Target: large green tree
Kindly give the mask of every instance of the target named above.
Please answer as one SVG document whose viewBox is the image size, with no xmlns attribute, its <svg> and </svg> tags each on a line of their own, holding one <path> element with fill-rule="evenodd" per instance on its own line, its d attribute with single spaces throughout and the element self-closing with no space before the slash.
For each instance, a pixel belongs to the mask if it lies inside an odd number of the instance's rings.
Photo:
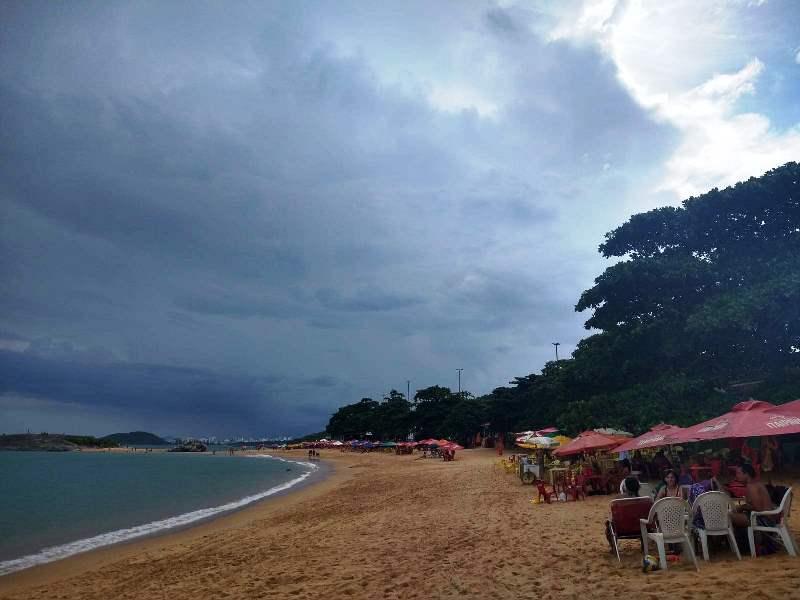
<svg viewBox="0 0 800 600">
<path fill-rule="evenodd" d="M 326 428 L 328 435 L 341 439 L 362 439 L 372 428 L 375 423 L 375 415 L 380 404 L 371 398 L 362 398 L 359 402 L 341 407 L 332 415 Z"/>
<path fill-rule="evenodd" d="M 416 439 L 420 439 L 433 437 L 437 438 L 445 435 L 444 424 L 446 418 L 459 401 L 458 394 L 453 394 L 449 388 L 438 386 L 432 386 L 417 391 L 414 398 L 414 412 L 413 421 Z"/>
<path fill-rule="evenodd" d="M 740 378 L 764 377 L 778 369 L 796 366 L 800 347 L 800 164 L 790 163 L 763 175 L 723 190 L 716 190 L 684 201 L 683 206 L 662 208 L 636 215 L 609 234 L 599 249 L 604 256 L 623 258 L 597 278 L 594 286 L 582 295 L 575 309 L 593 311 L 585 326 L 607 332 L 617 345 L 624 344 L 626 358 L 634 360 L 634 369 L 644 377 L 670 370 L 714 378 L 721 383 Z"/>
</svg>

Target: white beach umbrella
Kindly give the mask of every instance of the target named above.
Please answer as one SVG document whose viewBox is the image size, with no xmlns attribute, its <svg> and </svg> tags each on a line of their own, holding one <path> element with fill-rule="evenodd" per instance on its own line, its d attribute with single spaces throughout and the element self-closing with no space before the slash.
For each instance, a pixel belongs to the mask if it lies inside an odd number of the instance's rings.
<svg viewBox="0 0 800 600">
<path fill-rule="evenodd" d="M 552 438 L 544 436 L 538 436 L 534 434 L 517 438 L 517 443 L 521 443 L 535 445 L 541 448 L 550 448 L 558 446 L 559 442 Z"/>
</svg>

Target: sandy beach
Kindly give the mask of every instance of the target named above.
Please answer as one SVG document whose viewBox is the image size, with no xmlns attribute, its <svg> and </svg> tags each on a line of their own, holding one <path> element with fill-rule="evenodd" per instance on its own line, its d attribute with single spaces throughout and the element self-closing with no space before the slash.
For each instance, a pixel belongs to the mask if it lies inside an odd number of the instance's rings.
<svg viewBox="0 0 800 600">
<path fill-rule="evenodd" d="M 187 530 L 83 554 L 0 578 L 0 598 L 126 599 L 273 598 L 317 599 L 322 597 L 407 599 L 452 598 L 606 598 L 632 595 L 638 598 L 726 598 L 731 595 L 778 599 L 800 597 L 800 560 L 781 554 L 738 562 L 727 550 L 712 553 L 710 564 L 701 561 L 699 573 L 683 562 L 665 572 L 641 574 L 639 548 L 635 541 L 625 541 L 621 565 L 609 551 L 602 531 L 609 497 L 595 497 L 579 502 L 531 505 L 536 490 L 496 467 L 497 456 L 489 450 L 460 451 L 457 461 L 448 463 L 409 456 L 323 452 L 323 458 L 334 467 L 333 474 L 321 482 Z M 791 520 L 795 533 L 800 526 L 796 513 Z M 305 458 L 300 451 L 288 456 Z"/>
</svg>

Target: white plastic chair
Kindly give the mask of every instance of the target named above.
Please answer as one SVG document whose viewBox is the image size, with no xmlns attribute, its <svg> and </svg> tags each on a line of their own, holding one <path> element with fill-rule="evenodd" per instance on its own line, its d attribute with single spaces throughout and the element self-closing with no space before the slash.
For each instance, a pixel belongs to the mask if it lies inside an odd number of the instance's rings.
<svg viewBox="0 0 800 600">
<path fill-rule="evenodd" d="M 796 548 L 796 544 L 788 528 L 788 520 L 790 515 L 792 498 L 792 488 L 788 488 L 778 508 L 770 511 L 751 512 L 750 516 L 751 522 L 748 531 L 748 535 L 751 554 L 754 558 L 756 554 L 755 538 L 754 533 L 757 531 L 778 534 L 785 548 L 790 556 L 797 556 Z M 771 517 L 774 521 L 775 517 L 779 517 L 779 522 L 774 526 L 766 526 L 758 524 L 758 517 L 761 516 Z"/>
<path fill-rule="evenodd" d="M 656 502 L 652 507 L 646 520 L 640 518 L 640 526 L 644 550 L 644 554 L 648 555 L 649 540 L 655 541 L 658 549 L 660 565 L 661 569 L 666 570 L 667 566 L 665 544 L 682 544 L 685 550 L 691 558 L 696 569 L 699 570 L 697 561 L 688 529 L 690 510 L 688 503 L 684 499 L 673 497 L 665 497 Z M 651 524 L 657 525 L 657 531 L 653 532 L 646 529 Z"/>
<path fill-rule="evenodd" d="M 694 528 L 700 539 L 704 561 L 709 561 L 708 542 L 708 536 L 727 536 L 731 547 L 740 561 L 741 555 L 737 545 L 730 516 L 731 512 L 730 497 L 721 491 L 710 491 L 701 494 L 696 498 L 692 508 L 692 521 L 696 517 L 697 513 L 701 513 L 705 528 Z"/>
</svg>

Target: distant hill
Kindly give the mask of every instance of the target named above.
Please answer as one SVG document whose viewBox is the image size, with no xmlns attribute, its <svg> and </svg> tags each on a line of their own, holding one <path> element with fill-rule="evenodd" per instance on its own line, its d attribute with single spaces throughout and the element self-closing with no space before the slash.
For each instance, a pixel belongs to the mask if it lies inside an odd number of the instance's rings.
<svg viewBox="0 0 800 600">
<path fill-rule="evenodd" d="M 103 440 L 88 436 L 78 436 L 42 433 L 40 434 L 22 434 L 0 435 L 0 450 L 25 451 L 68 451 L 77 450 L 83 447 L 103 447 L 114 447 L 118 445 L 112 440 Z"/>
<path fill-rule="evenodd" d="M 140 431 L 125 433 L 115 433 L 100 439 L 113 441 L 122 446 L 139 445 L 146 446 L 169 445 L 169 442 L 152 433 Z"/>
</svg>

